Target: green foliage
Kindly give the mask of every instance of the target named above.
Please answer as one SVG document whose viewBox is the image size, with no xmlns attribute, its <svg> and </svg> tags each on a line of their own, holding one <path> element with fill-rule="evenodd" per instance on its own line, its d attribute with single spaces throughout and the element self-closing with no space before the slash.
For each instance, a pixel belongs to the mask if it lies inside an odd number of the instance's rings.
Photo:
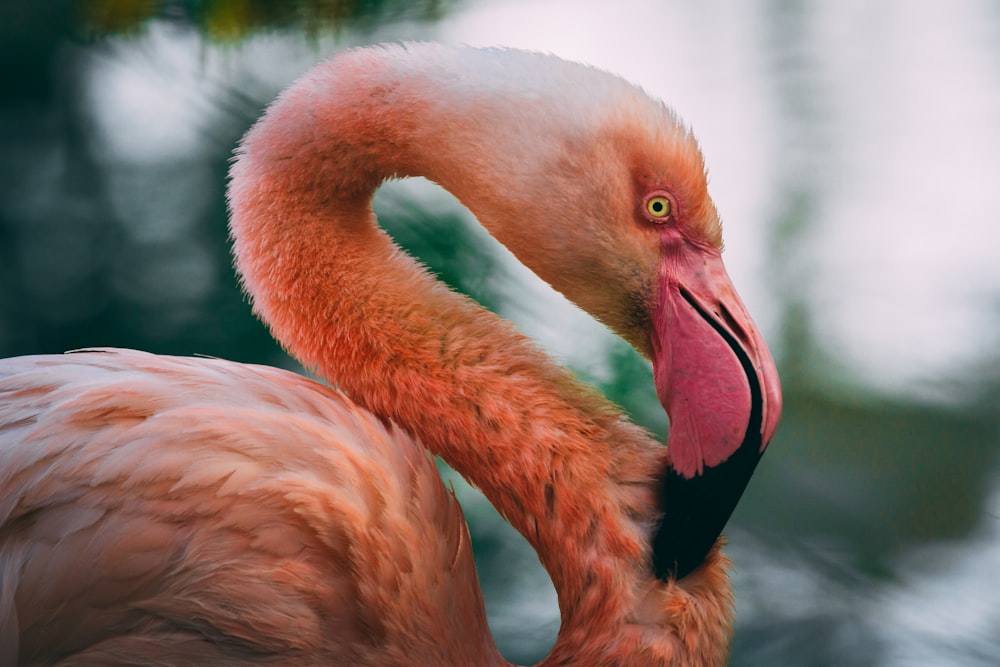
<svg viewBox="0 0 1000 667">
<path fill-rule="evenodd" d="M 402 19 L 428 20 L 441 17 L 448 0 L 298 0 L 294 2 L 276 2 L 269 0 L 174 0 L 166 3 L 149 0 L 86 0 L 78 4 L 79 24 L 93 35 L 115 35 L 139 33 L 153 19 L 179 20 L 191 23 L 208 39 L 218 42 L 236 42 L 261 32 L 288 29 L 298 29 L 309 35 L 335 33 L 347 26 L 358 27 L 370 26 L 379 21 Z"/>
</svg>

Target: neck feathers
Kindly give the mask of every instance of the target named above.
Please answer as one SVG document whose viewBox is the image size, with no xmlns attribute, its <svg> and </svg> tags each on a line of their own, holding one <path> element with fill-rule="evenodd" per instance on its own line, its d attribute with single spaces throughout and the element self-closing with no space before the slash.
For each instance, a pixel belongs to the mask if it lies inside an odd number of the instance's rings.
<svg viewBox="0 0 1000 667">
<path fill-rule="evenodd" d="M 523 216 L 521 176 L 529 145 L 526 123 L 541 117 L 521 118 L 510 104 L 500 102 L 519 74 L 532 75 L 528 64 L 552 68 L 557 59 L 517 54 L 526 65 L 511 75 L 505 53 L 420 45 L 419 68 L 403 46 L 350 52 L 313 71 L 282 95 L 244 140 L 230 175 L 231 228 L 238 271 L 258 313 L 279 341 L 299 360 L 376 415 L 404 427 L 480 489 L 537 550 L 559 593 L 565 629 L 575 616 L 624 620 L 643 590 L 623 588 L 623 581 L 648 582 L 648 531 L 656 515 L 656 476 L 664 463 L 663 449 L 595 391 L 579 382 L 505 322 L 473 302 L 448 290 L 397 248 L 376 223 L 370 204 L 375 190 L 387 177 L 423 175 L 446 186 L 488 226 L 520 210 L 517 225 L 527 230 L 533 221 Z M 473 84 L 472 68 L 495 73 L 488 91 Z M 563 64 L 568 70 L 567 90 L 591 69 Z M 633 90 L 611 77 L 598 77 L 598 87 Z M 499 145 L 483 138 L 496 136 L 497 113 L 506 115 Z M 554 115 L 549 136 L 550 141 L 567 140 Z M 544 79 L 526 82 L 543 103 Z"/>
</svg>

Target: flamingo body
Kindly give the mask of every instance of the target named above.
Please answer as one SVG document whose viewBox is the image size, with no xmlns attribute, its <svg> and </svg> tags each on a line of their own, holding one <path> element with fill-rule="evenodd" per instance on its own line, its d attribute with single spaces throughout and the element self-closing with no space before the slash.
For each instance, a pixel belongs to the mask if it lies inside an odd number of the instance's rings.
<svg viewBox="0 0 1000 667">
<path fill-rule="evenodd" d="M 2 361 L 0 371 L 0 664 L 87 664 L 504 665 L 487 628 L 464 521 L 453 497 L 442 485 L 428 453 L 440 456 L 480 489 L 536 550 L 556 589 L 563 623 L 544 665 L 647 667 L 722 665 L 728 653 L 733 604 L 719 535 L 776 427 L 782 402 L 774 362 L 721 264 L 721 224 L 708 193 L 701 154 L 691 134 L 664 105 L 610 74 L 540 54 L 413 44 L 348 51 L 312 70 L 280 96 L 242 142 L 231 171 L 229 200 L 236 267 L 255 310 L 289 352 L 339 390 L 273 369 L 112 349 Z M 385 178 L 421 175 L 454 193 L 488 230 L 540 276 L 629 341 L 652 361 L 657 392 L 672 422 L 666 449 L 500 318 L 448 289 L 401 251 L 377 225 L 370 200 Z"/>
<path fill-rule="evenodd" d="M 0 621 L 4 631 L 0 664 L 113 664 L 242 664 L 269 656 L 286 664 L 319 665 L 493 664 L 482 646 L 462 640 L 471 629 L 488 638 L 466 528 L 455 498 L 445 490 L 430 458 L 408 435 L 379 421 L 337 392 L 287 371 L 218 360 L 177 358 L 124 350 L 101 350 L 56 357 L 26 357 L 0 362 L 0 478 L 4 582 Z"/>
</svg>

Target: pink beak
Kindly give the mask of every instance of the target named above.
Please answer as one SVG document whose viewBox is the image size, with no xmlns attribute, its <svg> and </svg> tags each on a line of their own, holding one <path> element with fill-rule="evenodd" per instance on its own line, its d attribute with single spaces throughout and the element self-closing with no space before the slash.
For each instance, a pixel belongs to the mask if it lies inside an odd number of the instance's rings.
<svg viewBox="0 0 1000 667">
<path fill-rule="evenodd" d="M 679 256 L 671 255 L 661 271 L 659 312 L 655 318 L 654 371 L 657 393 L 670 419 L 668 446 L 671 465 L 682 477 L 691 478 L 726 461 L 743 444 L 751 429 L 759 433 L 761 453 L 769 442 L 776 428 L 781 412 L 781 395 L 777 370 L 767 347 L 734 288 L 719 254 L 713 250 L 700 250 L 685 247 Z"/>
<path fill-rule="evenodd" d="M 781 414 L 781 394 L 777 370 L 767 347 L 735 291 L 718 251 L 684 244 L 665 245 L 660 274 L 658 309 L 654 314 L 653 365 L 657 394 L 669 417 L 668 453 L 669 467 L 664 474 L 661 495 L 662 520 L 654 540 L 654 564 L 659 577 L 683 577 L 700 564 L 722 530 L 746 486 L 761 455 L 773 435 Z"/>
</svg>

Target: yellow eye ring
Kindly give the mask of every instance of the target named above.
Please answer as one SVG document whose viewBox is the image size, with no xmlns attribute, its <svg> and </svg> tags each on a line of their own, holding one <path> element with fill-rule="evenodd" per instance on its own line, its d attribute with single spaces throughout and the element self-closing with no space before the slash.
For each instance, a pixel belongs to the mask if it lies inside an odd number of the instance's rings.
<svg viewBox="0 0 1000 667">
<path fill-rule="evenodd" d="M 644 212 L 651 221 L 656 222 L 663 222 L 670 218 L 674 211 L 674 204 L 672 198 L 665 193 L 654 193 L 646 197 L 644 204 Z"/>
<path fill-rule="evenodd" d="M 646 208 L 650 215 L 657 218 L 664 218 L 670 215 L 671 209 L 671 203 L 667 198 L 660 196 L 649 198 L 646 204 Z"/>
</svg>

